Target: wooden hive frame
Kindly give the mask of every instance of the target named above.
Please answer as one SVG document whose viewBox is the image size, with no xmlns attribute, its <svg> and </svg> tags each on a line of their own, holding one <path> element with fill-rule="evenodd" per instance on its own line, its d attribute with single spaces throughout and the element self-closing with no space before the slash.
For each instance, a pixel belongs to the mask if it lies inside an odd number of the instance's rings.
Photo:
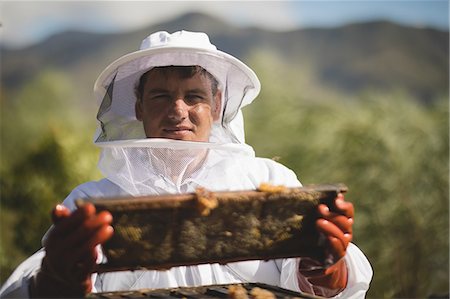
<svg viewBox="0 0 450 299">
<path fill-rule="evenodd" d="M 143 269 L 161 270 L 176 266 L 209 263 L 224 263 L 246 260 L 263 260 L 301 256 L 309 256 L 325 263 L 325 254 L 323 245 L 314 224 L 317 217 L 317 206 L 323 202 L 333 209 L 334 198 L 340 193 L 347 192 L 347 187 L 341 183 L 330 185 L 311 185 L 295 188 L 276 187 L 264 184 L 257 190 L 225 192 L 210 192 L 201 188 L 195 193 L 134 197 L 102 198 L 77 199 L 77 205 L 82 205 L 87 202 L 93 203 L 98 211 L 109 210 L 113 216 L 113 225 L 115 232 L 112 238 L 102 246 L 108 262 L 98 265 L 96 272 Z"/>
</svg>

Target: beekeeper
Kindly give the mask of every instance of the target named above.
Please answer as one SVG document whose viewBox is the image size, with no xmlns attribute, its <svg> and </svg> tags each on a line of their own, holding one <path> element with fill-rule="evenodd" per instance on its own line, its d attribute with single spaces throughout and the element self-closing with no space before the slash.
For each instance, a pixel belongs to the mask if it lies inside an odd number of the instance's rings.
<svg viewBox="0 0 450 299">
<path fill-rule="evenodd" d="M 253 71 L 236 58 L 216 49 L 206 34 L 186 31 L 172 33 L 157 32 L 144 39 L 139 50 L 117 59 L 101 73 L 94 86 L 100 105 L 97 117 L 99 124 L 94 140 L 101 149 L 99 167 L 105 178 L 99 181 L 85 183 L 74 189 L 61 205 L 56 206 L 52 213 L 54 225 L 43 238 L 43 248 L 21 264 L 2 287 L 1 297 L 80 297 L 87 293 L 148 288 L 165 288 L 246 282 L 259 282 L 327 297 L 348 298 L 364 298 L 372 277 L 372 269 L 364 254 L 352 243 L 353 205 L 339 195 L 336 199 L 337 212 L 330 212 L 325 205 L 318 206 L 320 217 L 317 221 L 317 226 L 327 239 L 328 250 L 333 266 L 324 269 L 313 260 L 306 257 L 261 261 L 248 261 L 231 263 L 224 265 L 215 264 L 175 267 L 165 271 L 152 271 L 146 270 L 113 272 L 98 274 L 92 272 L 94 265 L 103 258 L 98 247 L 113 235 L 112 216 L 107 211 L 97 213 L 90 203 L 76 210 L 74 202 L 77 198 L 193 192 L 201 186 L 213 191 L 256 189 L 263 182 L 290 187 L 301 186 L 295 174 L 284 166 L 271 160 L 255 157 L 253 149 L 245 143 L 241 108 L 251 103 L 260 92 L 260 82 Z"/>
</svg>

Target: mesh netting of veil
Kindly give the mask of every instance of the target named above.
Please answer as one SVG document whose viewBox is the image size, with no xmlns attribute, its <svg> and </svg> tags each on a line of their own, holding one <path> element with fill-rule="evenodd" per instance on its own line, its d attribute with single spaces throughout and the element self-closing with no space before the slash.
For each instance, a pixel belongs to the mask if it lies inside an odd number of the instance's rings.
<svg viewBox="0 0 450 299">
<path fill-rule="evenodd" d="M 244 143 L 243 125 L 240 118 L 241 108 L 251 102 L 259 92 L 259 85 L 252 81 L 250 77 L 242 75 L 242 70 L 237 66 L 210 54 L 186 53 L 174 53 L 170 52 L 134 59 L 121 66 L 104 81 L 103 89 L 97 91 L 100 105 L 97 117 L 99 124 L 99 129 L 94 140 L 98 142 L 145 138 L 142 123 L 135 118 L 135 104 L 136 100 L 134 89 L 141 75 L 152 68 L 157 66 L 180 65 L 198 65 L 209 71 L 219 81 L 219 88 L 222 92 L 222 110 L 221 119 L 216 126 L 220 128 L 220 136 L 213 135 L 212 141 L 216 142 L 219 137 L 221 142 Z"/>
<path fill-rule="evenodd" d="M 148 139 L 134 141 L 103 143 L 99 163 L 99 168 L 103 175 L 121 188 L 127 193 L 133 196 L 156 194 L 195 192 L 196 187 L 205 187 L 209 189 L 218 189 L 213 186 L 219 178 L 224 178 L 227 174 L 223 173 L 225 166 L 235 163 L 241 157 L 253 156 L 254 153 L 250 146 L 233 144 L 218 144 L 182 141 L 163 139 Z"/>
</svg>

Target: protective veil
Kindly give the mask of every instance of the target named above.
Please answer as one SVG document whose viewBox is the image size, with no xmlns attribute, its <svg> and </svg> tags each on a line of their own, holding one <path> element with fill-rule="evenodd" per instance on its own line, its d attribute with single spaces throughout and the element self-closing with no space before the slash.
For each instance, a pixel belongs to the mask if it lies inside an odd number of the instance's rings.
<svg viewBox="0 0 450 299">
<path fill-rule="evenodd" d="M 210 42 L 207 34 L 182 31 L 177 33 L 158 32 L 147 37 L 142 43 L 139 51 L 121 57 L 105 69 L 96 82 L 94 87 L 97 97 L 101 102 L 97 116 L 99 127 L 94 142 L 102 148 L 99 167 L 103 174 L 110 180 L 132 195 L 191 192 L 198 186 L 213 187 L 207 181 L 212 179 L 211 173 L 218 169 L 224 169 L 230 163 L 244 157 L 254 157 L 253 148 L 245 144 L 243 122 L 241 108 L 254 100 L 260 89 L 260 83 L 253 71 L 234 57 L 218 50 Z M 153 67 L 172 66 L 201 66 L 216 78 L 221 92 L 221 112 L 218 120 L 213 125 L 209 142 L 190 142 L 162 139 L 146 138 L 142 123 L 136 119 L 135 112 L 136 99 L 134 90 L 141 76 Z M 227 176 L 223 174 L 222 179 L 226 180 Z"/>
<path fill-rule="evenodd" d="M 175 33 L 158 32 L 151 35 L 143 41 L 140 50 L 124 56 L 109 65 L 99 77 L 94 87 L 100 106 L 97 116 L 99 127 L 93 140 L 102 149 L 98 167 L 106 178 L 97 182 L 89 182 L 79 186 L 65 199 L 64 204 L 73 210 L 76 198 L 192 192 L 199 186 L 215 191 L 256 189 L 263 182 L 292 187 L 301 186 L 295 174 L 284 166 L 271 160 L 255 157 L 253 149 L 245 144 L 244 127 L 241 108 L 252 102 L 259 92 L 261 85 L 252 70 L 235 58 L 218 50 L 210 43 L 206 34 L 183 31 Z M 200 65 L 217 79 L 222 93 L 220 118 L 214 124 L 208 142 L 192 142 L 163 139 L 146 138 L 142 123 L 136 119 L 134 89 L 141 75 L 155 67 L 172 65 L 183 66 Z M 95 291 L 108 291 L 147 288 L 160 288 L 244 282 L 261 282 L 299 291 L 299 283 L 313 293 L 315 289 L 298 275 L 298 259 L 281 259 L 269 261 L 252 261 L 232 263 L 226 265 L 212 264 L 173 268 L 166 271 L 126 271 L 92 275 Z M 362 252 L 351 243 L 345 256 L 349 274 L 347 288 L 336 297 L 343 298 L 364 298 L 372 276 L 371 267 Z M 28 297 L 28 280 L 39 268 L 45 250 L 41 250 L 23 263 L 3 286 L 1 292 L 2 296 L 15 297 Z"/>
</svg>

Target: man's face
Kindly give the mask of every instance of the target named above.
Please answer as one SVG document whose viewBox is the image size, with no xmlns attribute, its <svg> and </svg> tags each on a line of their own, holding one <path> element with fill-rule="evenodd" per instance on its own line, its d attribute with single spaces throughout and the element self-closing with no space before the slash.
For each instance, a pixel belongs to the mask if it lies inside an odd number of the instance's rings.
<svg viewBox="0 0 450 299">
<path fill-rule="evenodd" d="M 141 99 L 138 99 L 136 105 L 136 117 L 143 122 L 144 129 L 147 137 L 160 138 L 166 138 L 189 141 L 200 141 L 204 142 L 208 141 L 213 121 L 218 119 L 220 107 L 220 91 L 213 96 L 211 81 L 206 75 L 199 73 L 195 73 L 191 78 L 186 78 L 176 71 L 153 69 L 147 75 L 143 87 Z"/>
</svg>

